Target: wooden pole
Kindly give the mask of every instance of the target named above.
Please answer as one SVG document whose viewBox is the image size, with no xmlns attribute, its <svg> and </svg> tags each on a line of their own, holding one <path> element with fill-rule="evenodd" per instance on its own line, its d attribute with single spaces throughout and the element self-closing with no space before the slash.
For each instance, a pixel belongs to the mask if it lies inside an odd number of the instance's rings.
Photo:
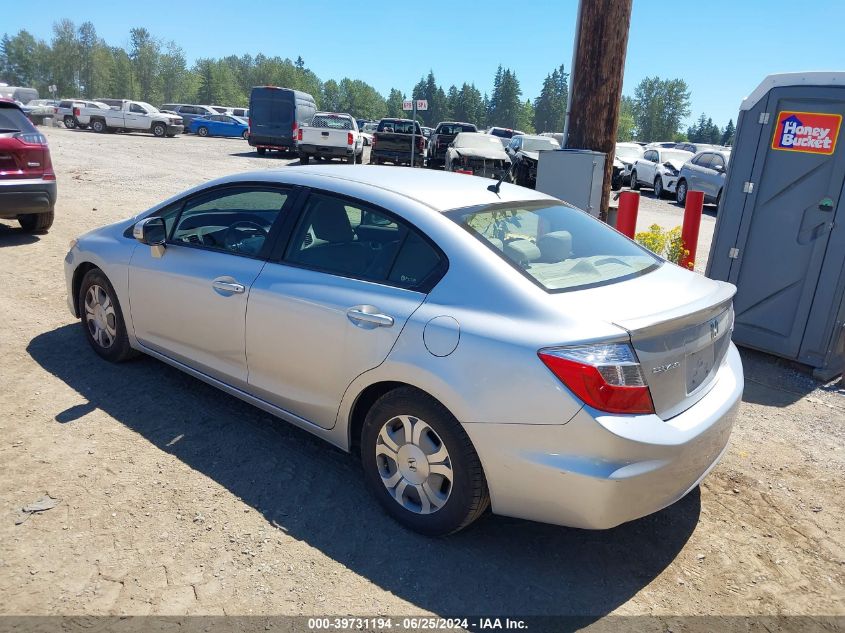
<svg viewBox="0 0 845 633">
<path fill-rule="evenodd" d="M 571 107 L 565 144 L 566 148 L 594 150 L 605 153 L 606 157 L 600 212 L 603 220 L 607 215 L 614 153 L 627 45 L 632 7 L 632 0 L 582 0 L 580 4 L 579 23 L 570 90 Z"/>
</svg>

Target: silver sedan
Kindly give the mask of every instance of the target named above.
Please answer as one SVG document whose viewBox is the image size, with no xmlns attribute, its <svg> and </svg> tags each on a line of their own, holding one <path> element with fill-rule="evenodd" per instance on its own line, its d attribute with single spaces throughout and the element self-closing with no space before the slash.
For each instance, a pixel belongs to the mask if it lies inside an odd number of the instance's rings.
<svg viewBox="0 0 845 633">
<path fill-rule="evenodd" d="M 388 513 L 410 528 L 435 536 L 461 530 L 492 508 L 493 513 L 584 528 L 608 528 L 664 508 L 687 494 L 713 468 L 726 448 L 743 387 L 742 363 L 731 341 L 733 287 L 667 263 L 585 213 L 536 191 L 475 177 L 434 171 L 378 167 L 318 166 L 242 174 L 214 181 L 173 197 L 131 219 L 90 232 L 74 241 L 65 261 L 69 305 L 94 350 L 107 361 L 122 361 L 142 351 L 362 457 L 364 481 Z"/>
</svg>

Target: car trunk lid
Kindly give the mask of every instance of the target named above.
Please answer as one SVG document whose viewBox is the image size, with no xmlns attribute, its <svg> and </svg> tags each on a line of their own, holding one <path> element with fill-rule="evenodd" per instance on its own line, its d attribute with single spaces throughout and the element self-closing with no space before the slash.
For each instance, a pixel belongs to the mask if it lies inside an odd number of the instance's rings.
<svg viewBox="0 0 845 633">
<path fill-rule="evenodd" d="M 733 324 L 732 298 L 736 289 L 732 285 L 687 272 L 672 264 L 665 264 L 653 272 L 625 281 L 591 289 L 556 295 L 556 299 L 586 316 L 602 319 L 626 330 L 639 359 L 644 376 L 650 390 L 656 413 L 665 420 L 673 417 L 694 404 L 709 391 L 719 367 L 727 352 Z"/>
<path fill-rule="evenodd" d="M 0 133 L 0 179 L 6 180 L 28 178 L 42 178 L 49 163 L 45 144 L 27 142 L 15 133 Z"/>
</svg>

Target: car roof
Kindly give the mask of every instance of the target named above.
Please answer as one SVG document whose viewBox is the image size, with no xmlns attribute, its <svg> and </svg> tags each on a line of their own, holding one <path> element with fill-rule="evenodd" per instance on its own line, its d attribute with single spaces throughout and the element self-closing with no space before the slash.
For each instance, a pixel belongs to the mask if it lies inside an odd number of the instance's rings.
<svg viewBox="0 0 845 633">
<path fill-rule="evenodd" d="M 502 182 L 498 195 L 488 190 L 488 186 L 496 183 L 491 179 L 439 171 L 389 166 L 369 166 L 325 165 L 321 166 L 297 166 L 237 174 L 216 181 L 212 184 L 223 184 L 250 181 L 278 182 L 320 187 L 320 180 L 333 180 L 341 194 L 344 182 L 373 187 L 411 199 L 440 212 L 459 208 L 505 202 L 513 202 L 531 200 L 546 200 L 560 202 L 557 199 L 537 191 Z"/>
</svg>

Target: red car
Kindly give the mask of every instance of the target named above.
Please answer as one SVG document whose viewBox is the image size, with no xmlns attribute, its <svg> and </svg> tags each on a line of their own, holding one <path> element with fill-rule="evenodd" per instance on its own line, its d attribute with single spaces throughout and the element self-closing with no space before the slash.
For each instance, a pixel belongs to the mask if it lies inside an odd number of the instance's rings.
<svg viewBox="0 0 845 633">
<path fill-rule="evenodd" d="M 34 126 L 14 101 L 0 99 L 0 219 L 17 219 L 23 229 L 30 232 L 46 232 L 53 223 L 57 191 L 56 179 L 46 138 Z"/>
</svg>

